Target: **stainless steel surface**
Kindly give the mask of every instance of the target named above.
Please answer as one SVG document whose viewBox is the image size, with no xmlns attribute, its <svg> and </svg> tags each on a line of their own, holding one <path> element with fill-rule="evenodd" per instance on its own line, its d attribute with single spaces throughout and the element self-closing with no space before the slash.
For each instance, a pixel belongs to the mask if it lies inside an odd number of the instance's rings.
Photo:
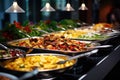
<svg viewBox="0 0 120 80">
<path fill-rule="evenodd" d="M 22 74 L 24 77 L 22 79 L 25 77 L 26 78 L 26 77 L 35 76 L 35 74 L 39 76 L 36 76 L 40 78 L 40 80 L 42 79 L 48 79 L 48 78 L 52 78 L 58 76 L 59 74 L 61 74 L 66 71 L 72 69 L 75 64 L 77 63 L 77 60 L 75 59 L 75 62 L 73 63 L 73 65 L 67 66 L 63 68 L 59 68 L 59 69 L 37 70 L 37 68 L 35 68 L 36 70 L 34 70 L 34 72 L 32 72 L 32 73 L 30 71 L 17 71 L 17 70 L 10 70 L 10 69 L 5 68 L 2 64 L 2 62 L 0 67 L 3 68 L 4 70 L 10 71 L 12 73 L 13 72 L 14 73 L 14 72 L 19 74 Z M 65 56 L 65 57 L 72 57 L 67 55 L 63 55 L 63 54 L 55 54 L 55 53 L 33 53 L 33 54 L 27 54 L 26 56 L 36 56 L 36 55 L 55 55 L 55 56 Z M 29 74 L 29 72 L 31 73 Z M 37 72 L 39 73 L 37 74 Z M 25 75 L 23 75 L 24 73 Z M 39 71 L 39 72 L 38 72 Z M 28 73 L 28 74 L 27 73 Z M 35 74 L 34 73 L 35 73 Z"/>
<path fill-rule="evenodd" d="M 102 45 L 100 46 L 95 46 L 94 49 L 96 48 L 100 49 L 98 48 L 108 48 L 113 46 L 111 45 Z M 89 48 L 89 47 L 88 46 L 88 48 Z"/>
<path fill-rule="evenodd" d="M 77 54 L 87 52 L 92 50 L 95 48 L 93 46 L 93 49 L 91 48 L 89 49 L 88 47 L 88 49 L 84 51 L 85 50 L 79 51 L 69 51 L 63 50 L 59 50 L 55 49 L 57 50 L 52 49 L 48 49 L 38 48 L 33 48 L 35 52 L 50 52 L 61 53 L 70 54 L 68 53 L 73 54 Z M 12 43 L 16 43 L 23 40 L 33 39 L 38 38 L 36 39 L 41 38 L 43 37 L 31 37 L 29 38 L 24 38 L 11 41 L 7 42 L 7 45 L 20 48 L 29 49 L 29 47 L 15 46 L 11 45 Z M 97 42 L 87 41 L 79 41 L 81 42 L 85 42 L 83 43 L 90 44 L 95 46 L 99 46 L 101 44 Z M 77 39 L 76 41 L 78 41 Z"/>
</svg>

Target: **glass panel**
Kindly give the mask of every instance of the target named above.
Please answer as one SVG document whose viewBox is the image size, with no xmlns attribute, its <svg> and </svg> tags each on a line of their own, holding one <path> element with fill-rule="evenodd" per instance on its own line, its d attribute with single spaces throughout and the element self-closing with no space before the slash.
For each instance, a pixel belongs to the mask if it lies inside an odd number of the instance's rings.
<svg viewBox="0 0 120 80">
<path fill-rule="evenodd" d="M 63 10 L 66 4 L 66 0 L 56 0 L 56 8 L 59 10 Z"/>
<path fill-rule="evenodd" d="M 51 12 L 43 12 L 45 11 L 41 12 L 42 13 L 41 16 L 43 20 L 48 19 L 49 19 L 50 13 Z M 48 2 L 50 3 L 50 0 L 42 0 L 41 3 L 42 9 L 45 5 L 47 1 Z"/>
</svg>

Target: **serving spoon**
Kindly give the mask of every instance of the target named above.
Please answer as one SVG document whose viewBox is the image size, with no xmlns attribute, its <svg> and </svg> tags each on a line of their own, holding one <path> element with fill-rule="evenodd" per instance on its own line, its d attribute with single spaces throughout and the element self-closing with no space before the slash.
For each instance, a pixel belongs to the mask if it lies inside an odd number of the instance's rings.
<svg viewBox="0 0 120 80">
<path fill-rule="evenodd" d="M 66 63 L 66 62 L 74 59 L 78 59 L 78 58 L 91 55 L 98 52 L 98 49 L 96 49 L 92 50 L 92 51 L 81 54 L 71 57 L 66 60 L 59 61 L 55 64 L 62 64 Z"/>
</svg>

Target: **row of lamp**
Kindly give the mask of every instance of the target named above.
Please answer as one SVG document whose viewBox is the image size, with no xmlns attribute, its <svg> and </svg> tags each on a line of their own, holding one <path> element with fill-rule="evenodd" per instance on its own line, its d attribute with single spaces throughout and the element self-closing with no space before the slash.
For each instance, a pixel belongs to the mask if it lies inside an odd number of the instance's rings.
<svg viewBox="0 0 120 80">
<path fill-rule="evenodd" d="M 25 13 L 25 11 L 20 7 L 18 6 L 20 5 L 18 5 L 16 0 L 14 0 L 12 6 L 11 6 L 4 12 L 9 13 Z M 51 5 L 47 2 L 45 5 L 40 11 L 55 11 L 55 9 L 51 7 Z M 73 9 L 72 7 L 69 2 L 69 0 L 67 4 L 66 3 L 65 11 L 74 11 L 74 7 Z M 79 10 L 88 10 L 88 9 L 85 4 L 84 2 L 83 2 L 80 7 Z"/>
</svg>

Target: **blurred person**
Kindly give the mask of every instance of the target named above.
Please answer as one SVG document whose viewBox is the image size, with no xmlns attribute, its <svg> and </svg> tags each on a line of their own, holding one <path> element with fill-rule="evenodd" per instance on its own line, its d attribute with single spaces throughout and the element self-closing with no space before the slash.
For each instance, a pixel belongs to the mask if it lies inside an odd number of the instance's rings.
<svg viewBox="0 0 120 80">
<path fill-rule="evenodd" d="M 119 8 L 115 8 L 117 9 L 113 9 L 108 15 L 107 17 L 108 21 L 107 19 L 108 23 L 112 23 L 113 24 L 113 28 L 119 30 L 120 30 L 120 9 Z"/>
</svg>

